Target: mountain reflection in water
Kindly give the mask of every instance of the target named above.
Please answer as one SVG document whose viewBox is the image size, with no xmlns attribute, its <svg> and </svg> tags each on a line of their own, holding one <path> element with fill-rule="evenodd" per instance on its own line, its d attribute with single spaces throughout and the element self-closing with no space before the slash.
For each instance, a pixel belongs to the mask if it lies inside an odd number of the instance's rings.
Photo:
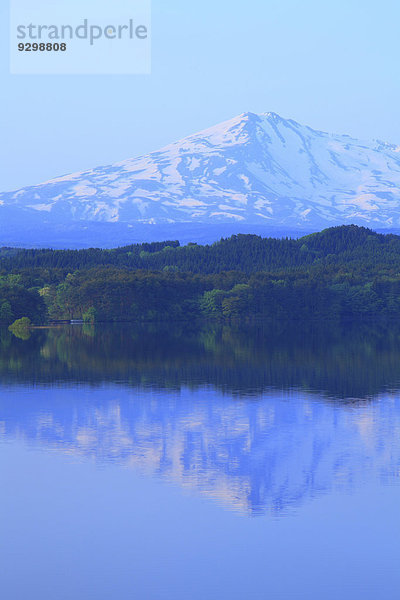
<svg viewBox="0 0 400 600">
<path fill-rule="evenodd" d="M 4 439 L 22 438 L 29 443 L 98 461 L 144 470 L 220 500 L 225 506 L 251 514 L 270 512 L 282 514 L 286 509 L 333 489 L 353 490 L 373 480 L 393 484 L 400 474 L 400 397 L 397 390 L 400 379 L 400 328 L 361 324 L 341 326 L 323 326 L 214 327 L 191 331 L 177 327 L 72 327 L 33 331 L 29 340 L 21 340 L 4 331 L 1 338 L 0 436 Z"/>
</svg>

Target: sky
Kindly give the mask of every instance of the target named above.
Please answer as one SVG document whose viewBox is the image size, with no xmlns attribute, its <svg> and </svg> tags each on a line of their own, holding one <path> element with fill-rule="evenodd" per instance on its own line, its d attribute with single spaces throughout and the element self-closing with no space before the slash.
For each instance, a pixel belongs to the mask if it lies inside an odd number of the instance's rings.
<svg viewBox="0 0 400 600">
<path fill-rule="evenodd" d="M 150 152 L 183 137 L 247 111 L 259 113 L 272 111 L 320 130 L 348 134 L 365 139 L 374 138 L 400 144 L 400 48 L 400 3 L 396 0 L 249 0 L 245 2 L 219 1 L 152 0 L 152 72 L 147 75 L 10 75 L 9 70 L 8 30 L 9 10 L 6 0 L 0 0 L 0 191 L 7 191 L 42 182 L 56 176 L 118 161 Z M 110 0 L 98 0 L 99 7 Z"/>
</svg>

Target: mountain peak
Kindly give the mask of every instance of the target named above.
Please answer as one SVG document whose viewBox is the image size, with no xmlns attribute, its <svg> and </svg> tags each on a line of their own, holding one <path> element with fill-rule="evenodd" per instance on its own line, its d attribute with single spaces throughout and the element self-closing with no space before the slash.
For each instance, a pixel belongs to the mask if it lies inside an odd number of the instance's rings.
<svg viewBox="0 0 400 600">
<path fill-rule="evenodd" d="M 242 113 L 236 117 L 235 118 L 242 120 L 246 120 L 250 121 L 251 120 L 255 120 L 259 119 L 259 115 L 258 114 L 253 112 L 248 111 Z"/>
<path fill-rule="evenodd" d="M 236 117 L 174 143 L 148 155 L 58 178 L 43 184 L 0 195 L 0 223 L 12 219 L 17 222 L 57 224 L 72 227 L 77 223 L 96 221 L 126 224 L 136 228 L 144 224 L 201 224 L 210 225 L 236 223 L 240 233 L 240 226 L 260 226 L 312 230 L 351 223 L 377 228 L 400 228 L 400 153 L 398 147 L 380 142 L 362 142 L 348 136 L 324 133 L 283 118 L 273 111 L 260 114 L 245 112 Z"/>
<path fill-rule="evenodd" d="M 259 123 L 264 120 L 277 123 L 282 122 L 286 122 L 286 120 L 278 114 L 274 112 L 266 112 L 259 114 L 252 112 L 245 112 L 236 117 L 232 120 L 238 120 L 244 122 Z"/>
<path fill-rule="evenodd" d="M 266 112 L 261 114 L 261 116 L 273 121 L 283 121 L 286 119 L 284 119 L 278 114 L 274 112 Z"/>
</svg>

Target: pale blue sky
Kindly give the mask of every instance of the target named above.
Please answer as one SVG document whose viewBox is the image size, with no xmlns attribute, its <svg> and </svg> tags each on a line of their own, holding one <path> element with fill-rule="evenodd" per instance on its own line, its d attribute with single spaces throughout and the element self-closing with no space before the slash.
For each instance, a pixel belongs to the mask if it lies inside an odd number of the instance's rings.
<svg viewBox="0 0 400 600">
<path fill-rule="evenodd" d="M 8 75 L 8 10 L 5 0 L 1 0 L 0 15 L 0 117 L 1 137 L 0 160 L 0 192 L 40 182 L 58 175 L 120 160 L 148 152 L 182 137 L 246 111 L 262 112 L 271 111 L 323 130 L 352 134 L 364 138 L 378 138 L 400 144 L 400 48 L 400 3 L 396 0 L 248 0 L 242 3 L 229 0 L 207 0 L 189 2 L 184 0 L 153 0 L 153 68 L 150 76 L 36 76 Z"/>
</svg>

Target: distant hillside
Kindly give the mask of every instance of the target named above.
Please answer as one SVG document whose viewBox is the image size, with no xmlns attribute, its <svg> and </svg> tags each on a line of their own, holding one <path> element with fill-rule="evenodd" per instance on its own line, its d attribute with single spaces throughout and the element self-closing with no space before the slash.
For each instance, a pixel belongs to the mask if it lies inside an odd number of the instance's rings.
<svg viewBox="0 0 400 600">
<path fill-rule="evenodd" d="M 260 271 L 283 270 L 326 266 L 351 265 L 375 266 L 400 264 L 400 236 L 389 234 L 380 234 L 366 228 L 350 225 L 330 228 L 298 239 L 284 239 L 264 238 L 254 235 L 235 235 L 210 245 L 191 244 L 181 247 L 178 241 L 169 241 L 131 245 L 111 250 L 92 249 L 84 250 L 18 250 L 5 248 L 0 251 L 0 267 L 6 270 L 32 268 L 57 268 L 73 270 L 91 268 L 99 266 L 109 266 L 149 270 L 175 270 L 196 273 L 211 274 L 226 271 L 240 271 L 246 273 L 252 273 Z"/>
</svg>

